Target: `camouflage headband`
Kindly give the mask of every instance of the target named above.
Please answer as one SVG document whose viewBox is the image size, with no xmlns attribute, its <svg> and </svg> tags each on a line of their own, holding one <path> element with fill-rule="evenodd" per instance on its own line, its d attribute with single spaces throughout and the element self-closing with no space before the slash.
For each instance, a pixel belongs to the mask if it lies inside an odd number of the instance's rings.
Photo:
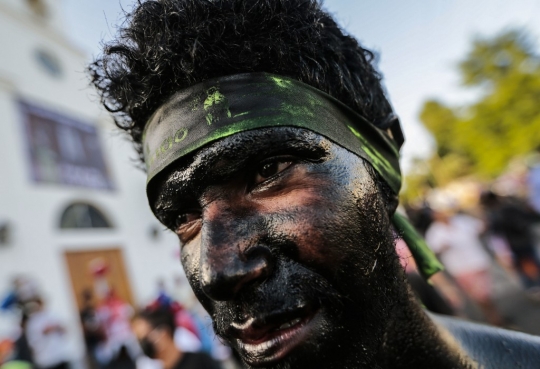
<svg viewBox="0 0 540 369">
<path fill-rule="evenodd" d="M 379 129 L 344 104 L 316 88 L 286 77 L 262 73 L 249 73 L 211 79 L 176 93 L 153 114 L 146 126 L 143 136 L 144 155 L 148 176 L 148 183 L 159 173 L 177 160 L 212 142 L 240 132 L 268 127 L 296 127 L 310 130 L 323 136 L 361 157 L 371 164 L 397 196 L 401 186 L 401 175 L 399 163 L 399 145 L 395 140 L 402 138 L 399 126 L 392 131 Z M 412 237 L 413 228 L 404 226 L 404 222 L 394 215 L 394 224 L 409 246 L 424 276 L 428 277 L 442 268 L 420 237 Z"/>
</svg>

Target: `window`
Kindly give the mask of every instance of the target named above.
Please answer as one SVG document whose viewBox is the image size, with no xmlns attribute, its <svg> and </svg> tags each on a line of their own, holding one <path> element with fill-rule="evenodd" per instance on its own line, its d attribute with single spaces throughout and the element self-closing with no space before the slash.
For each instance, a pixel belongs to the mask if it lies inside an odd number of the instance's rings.
<svg viewBox="0 0 540 369">
<path fill-rule="evenodd" d="M 35 57 L 39 65 L 50 75 L 54 77 L 61 77 L 62 73 L 62 68 L 59 59 L 55 55 L 48 51 L 41 49 L 37 49 L 35 52 Z"/>
<path fill-rule="evenodd" d="M 92 205 L 85 203 L 73 203 L 66 208 L 62 214 L 60 222 L 60 228 L 65 229 L 111 228 L 113 227 L 110 222 L 102 212 Z"/>
<path fill-rule="evenodd" d="M 30 172 L 30 178 L 36 183 L 47 183 L 59 185 L 84 187 L 102 190 L 113 190 L 114 186 L 111 174 L 106 163 L 104 154 L 102 150 L 98 130 L 96 126 L 73 117 L 59 113 L 20 99 L 18 103 L 28 151 L 28 168 Z"/>
</svg>

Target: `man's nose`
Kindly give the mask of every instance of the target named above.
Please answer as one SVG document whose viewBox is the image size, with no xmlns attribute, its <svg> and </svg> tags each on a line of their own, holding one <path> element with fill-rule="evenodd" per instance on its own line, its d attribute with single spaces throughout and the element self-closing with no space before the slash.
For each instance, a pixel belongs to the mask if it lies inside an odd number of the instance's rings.
<svg viewBox="0 0 540 369">
<path fill-rule="evenodd" d="M 257 238 L 256 229 L 251 223 L 249 217 L 235 216 L 228 212 L 219 215 L 214 211 L 211 218 L 204 223 L 202 231 L 201 258 L 201 286 L 206 295 L 217 301 L 224 301 L 233 299 L 245 286 L 264 281 L 272 272 L 274 262 L 271 250 L 265 245 L 250 242 Z M 219 206 L 217 203 L 212 206 Z"/>
</svg>

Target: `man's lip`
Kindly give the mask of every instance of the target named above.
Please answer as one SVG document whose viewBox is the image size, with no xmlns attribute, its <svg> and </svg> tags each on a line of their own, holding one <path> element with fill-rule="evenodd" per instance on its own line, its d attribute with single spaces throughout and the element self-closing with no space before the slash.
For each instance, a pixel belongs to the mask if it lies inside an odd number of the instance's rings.
<svg viewBox="0 0 540 369">
<path fill-rule="evenodd" d="M 229 335 L 238 339 L 245 343 L 256 344 L 266 341 L 281 330 L 289 328 L 299 323 L 311 314 L 312 309 L 306 306 L 300 306 L 295 308 L 273 313 L 260 318 L 250 318 L 243 322 L 233 322 L 229 329 Z"/>
<path fill-rule="evenodd" d="M 251 318 L 242 323 L 232 323 L 229 333 L 236 338 L 240 352 L 248 364 L 252 366 L 257 366 L 266 365 L 272 362 L 278 361 L 284 357 L 297 346 L 303 342 L 311 335 L 311 331 L 317 326 L 318 320 L 318 311 L 305 307 L 301 307 L 290 311 L 274 314 L 259 320 Z"/>
</svg>

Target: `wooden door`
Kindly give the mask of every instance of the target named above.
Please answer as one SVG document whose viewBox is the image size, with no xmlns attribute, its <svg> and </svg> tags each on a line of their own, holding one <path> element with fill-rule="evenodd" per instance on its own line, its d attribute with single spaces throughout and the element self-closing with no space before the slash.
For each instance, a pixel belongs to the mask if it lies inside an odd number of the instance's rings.
<svg viewBox="0 0 540 369">
<path fill-rule="evenodd" d="M 112 289 L 117 296 L 134 307 L 133 300 L 129 281 L 127 276 L 123 259 L 122 250 L 117 248 L 90 250 L 80 251 L 71 251 L 65 252 L 65 256 L 69 271 L 74 296 L 77 302 L 78 309 L 81 310 L 83 303 L 83 291 L 90 290 L 93 294 L 97 304 L 104 298 L 105 288 Z"/>
</svg>

